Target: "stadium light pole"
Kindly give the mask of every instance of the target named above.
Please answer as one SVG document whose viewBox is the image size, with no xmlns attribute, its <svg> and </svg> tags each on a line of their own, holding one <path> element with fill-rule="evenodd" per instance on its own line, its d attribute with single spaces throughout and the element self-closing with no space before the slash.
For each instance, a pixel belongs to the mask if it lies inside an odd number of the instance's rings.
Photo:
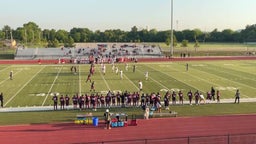
<svg viewBox="0 0 256 144">
<path fill-rule="evenodd" d="M 173 0 L 171 0 L 171 57 L 173 57 L 174 50 L 172 49 L 174 49 L 173 46 Z"/>
</svg>

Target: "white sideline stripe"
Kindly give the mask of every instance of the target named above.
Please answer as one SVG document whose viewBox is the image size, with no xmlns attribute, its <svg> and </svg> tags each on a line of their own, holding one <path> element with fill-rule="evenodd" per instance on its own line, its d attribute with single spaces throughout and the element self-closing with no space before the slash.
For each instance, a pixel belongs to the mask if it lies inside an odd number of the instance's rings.
<svg viewBox="0 0 256 144">
<path fill-rule="evenodd" d="M 45 103 L 54 85 L 63 67 L 63 65 L 62 65 L 57 74 L 48 92 L 42 104 L 43 107 Z"/>
<path fill-rule="evenodd" d="M 106 85 L 109 91 L 110 90 L 111 90 L 106 80 L 102 74 L 102 71 L 97 67 L 99 66 L 96 66 L 101 76 L 104 81 L 104 82 Z"/>
<path fill-rule="evenodd" d="M 79 66 L 79 95 L 81 95 L 81 81 L 80 68 L 80 64 Z"/>
<path fill-rule="evenodd" d="M 45 67 L 45 66 L 39 70 L 29 81 L 26 81 L 28 82 L 24 84 L 23 87 L 22 86 L 9 100 L 3 105 L 5 106 L 12 100 L 16 97 L 19 92 L 24 89 L 25 86 L 26 87 L 28 83 L 30 83 L 33 79 L 33 78 L 39 74 Z"/>
<path fill-rule="evenodd" d="M 152 78 L 149 76 L 149 80 L 150 79 L 162 86 L 164 88 L 168 90 L 169 90 L 169 88 L 165 86 L 156 80 Z M 143 74 L 143 72 L 142 71 L 137 69 L 139 72 Z"/>
</svg>

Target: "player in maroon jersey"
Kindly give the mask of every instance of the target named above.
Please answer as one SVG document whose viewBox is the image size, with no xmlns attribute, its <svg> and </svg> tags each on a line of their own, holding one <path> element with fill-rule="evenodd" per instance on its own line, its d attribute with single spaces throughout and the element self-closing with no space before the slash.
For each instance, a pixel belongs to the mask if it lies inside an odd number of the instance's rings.
<svg viewBox="0 0 256 144">
<path fill-rule="evenodd" d="M 121 95 L 119 91 L 116 95 L 117 99 L 117 106 L 120 106 L 121 104 Z"/>
<path fill-rule="evenodd" d="M 173 91 L 172 96 L 172 104 L 175 105 L 176 103 L 176 93 L 177 92 Z"/>
<path fill-rule="evenodd" d="M 193 94 L 191 90 L 187 93 L 187 95 L 189 99 L 189 104 L 192 105 Z"/>
<path fill-rule="evenodd" d="M 180 90 L 178 93 L 179 99 L 179 103 L 183 105 L 183 98 L 184 100 L 183 96 L 183 92 Z"/>
<path fill-rule="evenodd" d="M 77 109 L 78 99 L 75 94 L 74 96 L 73 94 L 72 100 L 73 104 L 73 108 L 76 109 Z"/>
<path fill-rule="evenodd" d="M 56 94 L 55 93 L 52 99 L 54 103 L 54 110 L 57 110 L 58 100 L 58 98 Z"/>
<path fill-rule="evenodd" d="M 89 73 L 87 77 L 86 84 L 89 80 L 90 82 L 91 84 L 91 75 L 93 74 Z"/>
<path fill-rule="evenodd" d="M 94 91 L 95 92 L 94 80 L 91 84 L 91 87 L 90 91 Z"/>
<path fill-rule="evenodd" d="M 63 95 L 60 96 L 60 101 L 61 109 L 64 110 L 65 100 Z"/>
<path fill-rule="evenodd" d="M 67 108 L 69 105 L 69 103 L 70 99 L 68 95 L 65 96 L 65 102 Z"/>
<path fill-rule="evenodd" d="M 221 95 L 219 90 L 217 90 L 217 103 L 220 103 L 220 97 Z"/>
<path fill-rule="evenodd" d="M 199 99 L 200 95 L 198 91 L 198 90 L 194 93 L 195 99 L 195 104 L 198 105 L 199 103 Z"/>
</svg>

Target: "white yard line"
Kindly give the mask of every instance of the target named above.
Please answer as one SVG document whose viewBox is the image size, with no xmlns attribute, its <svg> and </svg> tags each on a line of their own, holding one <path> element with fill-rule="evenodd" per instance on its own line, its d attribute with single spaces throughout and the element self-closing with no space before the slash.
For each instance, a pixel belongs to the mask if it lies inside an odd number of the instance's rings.
<svg viewBox="0 0 256 144">
<path fill-rule="evenodd" d="M 50 93 L 51 92 L 54 85 L 63 67 L 63 65 L 62 65 L 57 74 L 48 92 L 42 104 L 43 107 Z"/>
<path fill-rule="evenodd" d="M 9 67 L 6 67 L 1 70 L 0 71 L 0 72 L 4 71 L 12 66 L 7 66 Z"/>
<path fill-rule="evenodd" d="M 45 66 L 42 68 L 32 77 L 31 78 L 28 82 L 27 80 L 27 83 L 24 84 L 23 87 L 21 87 L 9 100 L 3 105 L 5 106 L 16 97 L 18 93 L 26 87 L 34 78 L 36 76 L 45 68 Z"/>
<path fill-rule="evenodd" d="M 205 92 L 205 91 L 198 88 L 194 86 L 190 85 L 189 84 L 177 79 L 173 77 L 167 73 L 161 72 L 163 71 L 158 71 L 158 70 L 152 67 L 147 65 L 149 67 L 161 73 L 173 78 L 174 79 L 186 85 L 188 85 L 188 86 L 203 92 Z"/>
<path fill-rule="evenodd" d="M 134 84 L 125 74 L 123 74 L 124 78 L 125 76 L 127 80 L 128 79 L 131 84 L 137 89 L 139 90 L 139 87 Z"/>
<path fill-rule="evenodd" d="M 98 68 L 98 66 L 96 66 L 101 76 L 104 81 L 104 82 L 106 85 L 109 91 L 110 90 L 111 90 L 106 80 L 102 74 L 101 69 Z"/>
</svg>

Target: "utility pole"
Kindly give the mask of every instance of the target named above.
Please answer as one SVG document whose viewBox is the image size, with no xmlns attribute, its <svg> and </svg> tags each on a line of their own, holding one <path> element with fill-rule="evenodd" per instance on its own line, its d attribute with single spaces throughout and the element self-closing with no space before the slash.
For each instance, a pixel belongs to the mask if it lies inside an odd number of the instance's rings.
<svg viewBox="0 0 256 144">
<path fill-rule="evenodd" d="M 174 50 L 173 45 L 174 45 L 173 42 L 173 0 L 171 0 L 171 57 L 173 57 Z"/>
</svg>

